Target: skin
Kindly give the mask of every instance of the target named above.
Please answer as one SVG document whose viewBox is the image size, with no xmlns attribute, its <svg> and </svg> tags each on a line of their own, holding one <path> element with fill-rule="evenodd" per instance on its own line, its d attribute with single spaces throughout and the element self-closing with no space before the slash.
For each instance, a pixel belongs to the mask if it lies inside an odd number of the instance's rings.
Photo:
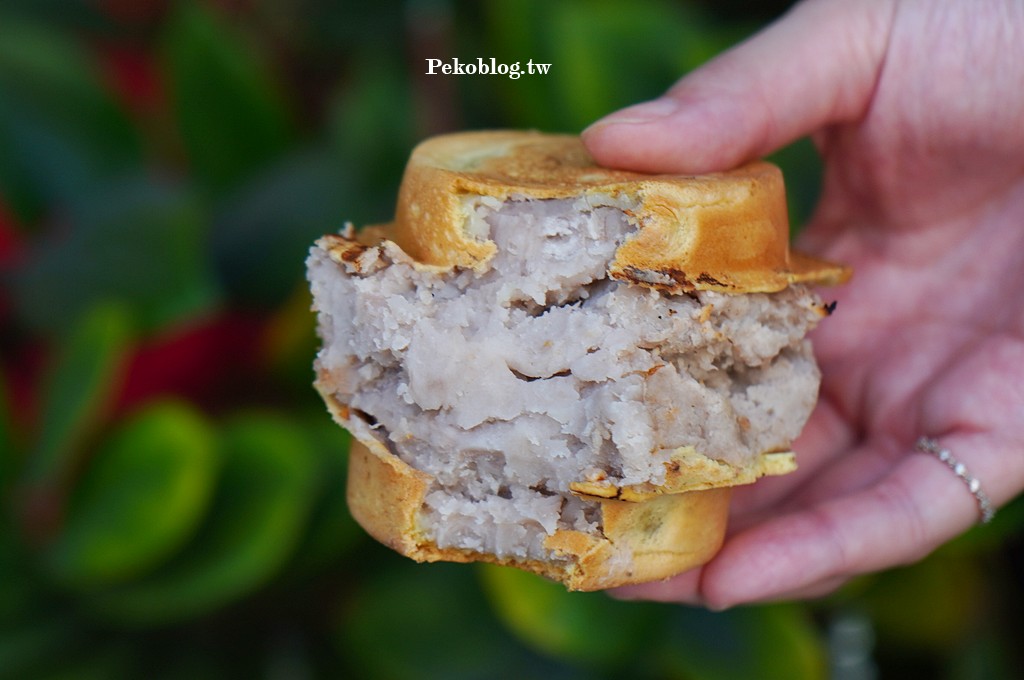
<svg viewBox="0 0 1024 680">
<path fill-rule="evenodd" d="M 755 36 L 680 80 L 661 98 L 611 114 L 584 131 L 585 144 L 601 164 L 649 172 L 699 173 L 727 169 L 810 134 L 819 148 L 825 167 L 821 200 L 798 245 L 801 249 L 854 266 L 852 282 L 822 294 L 838 301 L 837 312 L 814 332 L 814 343 L 823 374 L 820 403 L 795 446 L 801 468 L 796 473 L 736 490 L 730 533 L 722 550 L 709 564 L 665 582 L 621 589 L 618 596 L 697 603 L 718 609 L 742 603 L 823 595 L 856 575 L 916 561 L 979 521 L 978 505 L 964 483 L 933 456 L 913 450 L 919 435 L 935 437 L 969 468 L 997 507 L 1024 490 L 1024 39 L 1024 4 L 1016 0 L 807 0 Z"/>
</svg>

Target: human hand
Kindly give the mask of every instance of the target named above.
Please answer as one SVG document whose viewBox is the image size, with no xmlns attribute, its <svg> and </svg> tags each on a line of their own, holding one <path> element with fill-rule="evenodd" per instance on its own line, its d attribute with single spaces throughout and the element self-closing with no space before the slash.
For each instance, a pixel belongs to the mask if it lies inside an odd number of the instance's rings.
<svg viewBox="0 0 1024 680">
<path fill-rule="evenodd" d="M 800 470 L 736 490 L 730 532 L 720 553 L 707 565 L 665 582 L 628 588 L 624 596 L 697 602 L 718 608 L 746 602 L 823 595 L 855 575 L 916 561 L 979 520 L 979 508 L 965 483 L 935 457 L 914 450 L 918 436 L 935 437 L 965 464 L 997 507 L 1024 490 L 1024 142 L 1024 5 L 1014 0 L 862 0 L 806 0 L 761 33 L 682 79 L 662 98 L 612 114 L 584 132 L 584 140 L 598 163 L 648 172 L 698 173 L 726 169 L 811 134 L 823 157 L 825 170 L 821 200 L 799 242 L 801 249 L 854 266 L 854 277 L 848 285 L 827 292 L 838 301 L 838 313 L 815 330 L 814 343 L 823 374 L 820 402 L 796 445 Z"/>
</svg>

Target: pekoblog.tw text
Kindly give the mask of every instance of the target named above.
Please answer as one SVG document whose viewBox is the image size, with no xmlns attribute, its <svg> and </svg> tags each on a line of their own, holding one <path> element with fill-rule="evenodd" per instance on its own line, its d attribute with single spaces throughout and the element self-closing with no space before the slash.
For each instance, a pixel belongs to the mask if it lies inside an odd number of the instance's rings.
<svg viewBox="0 0 1024 680">
<path fill-rule="evenodd" d="M 461 62 L 458 58 L 453 58 L 447 62 L 441 59 L 425 59 L 427 66 L 426 75 L 442 74 L 447 75 L 502 75 L 516 80 L 523 75 L 544 75 L 549 73 L 552 64 L 538 63 L 531 59 L 523 66 L 521 62 L 507 63 L 499 63 L 493 56 L 489 60 L 479 57 L 474 61 Z"/>
</svg>

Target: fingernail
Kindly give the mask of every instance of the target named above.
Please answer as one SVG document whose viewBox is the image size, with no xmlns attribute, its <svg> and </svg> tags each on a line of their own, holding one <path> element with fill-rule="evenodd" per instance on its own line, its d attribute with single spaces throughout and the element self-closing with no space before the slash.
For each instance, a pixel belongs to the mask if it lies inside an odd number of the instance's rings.
<svg viewBox="0 0 1024 680">
<path fill-rule="evenodd" d="M 608 115 L 592 124 L 588 129 L 607 125 L 628 124 L 642 124 L 665 118 L 675 113 L 678 109 L 677 103 L 673 99 L 659 98 L 623 109 Z"/>
</svg>

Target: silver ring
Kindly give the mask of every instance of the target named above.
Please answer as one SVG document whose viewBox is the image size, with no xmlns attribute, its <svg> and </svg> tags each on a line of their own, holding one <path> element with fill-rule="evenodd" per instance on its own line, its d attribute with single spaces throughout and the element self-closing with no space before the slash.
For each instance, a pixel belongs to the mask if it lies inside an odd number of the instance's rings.
<svg viewBox="0 0 1024 680">
<path fill-rule="evenodd" d="M 988 497 L 981 488 L 981 484 L 979 480 L 971 475 L 966 466 L 955 457 L 948 448 L 940 446 L 936 440 L 928 437 L 920 437 L 916 444 L 916 449 L 921 452 L 932 454 L 936 457 L 965 482 L 971 494 L 975 497 L 981 516 L 981 524 L 989 523 L 995 515 L 995 510 Z"/>
</svg>

